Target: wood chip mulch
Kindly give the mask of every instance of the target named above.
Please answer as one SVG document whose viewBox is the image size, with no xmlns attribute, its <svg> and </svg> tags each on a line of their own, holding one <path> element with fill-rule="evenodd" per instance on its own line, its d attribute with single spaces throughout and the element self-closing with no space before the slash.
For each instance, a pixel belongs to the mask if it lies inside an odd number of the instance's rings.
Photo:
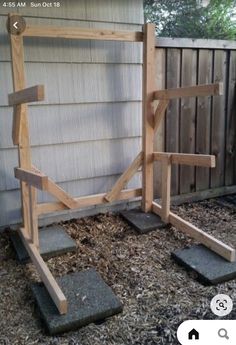
<svg viewBox="0 0 236 345">
<path fill-rule="evenodd" d="M 189 319 L 215 318 L 210 311 L 209 304 L 212 297 L 218 293 L 226 293 L 236 300 L 236 280 L 221 284 L 216 287 L 203 286 L 195 280 L 193 273 L 188 273 L 171 260 L 170 253 L 175 250 L 195 243 L 172 226 L 143 235 L 138 235 L 120 216 L 113 214 L 101 214 L 81 219 L 75 219 L 61 224 L 72 238 L 77 241 L 77 252 L 48 260 L 48 266 L 55 277 L 93 267 L 97 270 L 120 299 L 124 305 L 123 313 L 113 317 L 100 324 L 92 324 L 77 331 L 54 337 L 46 336 L 31 294 L 30 282 L 40 280 L 32 264 L 22 265 L 17 263 L 7 230 L 0 235 L 0 344 L 13 345 L 31 345 L 35 344 L 50 345 L 158 345 L 178 344 L 176 337 L 176 331 L 179 324 L 183 321 Z M 212 200 L 172 207 L 173 211 L 219 239 L 236 248 L 236 209 L 218 203 L 217 198 Z M 236 309 L 229 318 L 236 319 Z"/>
</svg>

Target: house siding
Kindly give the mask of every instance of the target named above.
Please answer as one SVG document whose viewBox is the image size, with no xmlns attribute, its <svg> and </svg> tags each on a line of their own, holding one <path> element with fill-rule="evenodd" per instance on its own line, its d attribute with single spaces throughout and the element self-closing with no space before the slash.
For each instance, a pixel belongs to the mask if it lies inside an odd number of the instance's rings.
<svg viewBox="0 0 236 345">
<path fill-rule="evenodd" d="M 29 121 L 33 163 L 74 196 L 102 193 L 110 188 L 140 150 L 141 141 L 142 57 L 142 44 L 138 43 L 55 39 L 29 38 L 24 40 L 25 54 L 25 63 L 27 86 L 45 84 L 45 101 L 29 105 Z M 23 9 L 19 11 L 29 24 L 41 25 L 74 26 L 123 30 L 140 30 L 143 22 L 143 5 L 141 0 L 129 1 L 119 0 L 103 1 L 89 1 L 63 1 L 63 6 L 58 9 Z M 19 183 L 14 177 L 13 168 L 18 165 L 17 150 L 13 145 L 11 140 L 12 122 L 12 109 L 7 104 L 7 95 L 13 90 L 8 36 L 5 27 L 8 10 L 0 9 L 0 83 L 1 87 L 0 100 L 0 227 L 17 223 L 21 221 Z M 127 187 L 140 187 L 140 175 L 136 174 Z M 54 200 L 46 194 L 39 192 L 39 201 Z M 47 222 L 54 219 L 46 216 Z M 91 213 L 95 212 L 93 207 Z"/>
</svg>

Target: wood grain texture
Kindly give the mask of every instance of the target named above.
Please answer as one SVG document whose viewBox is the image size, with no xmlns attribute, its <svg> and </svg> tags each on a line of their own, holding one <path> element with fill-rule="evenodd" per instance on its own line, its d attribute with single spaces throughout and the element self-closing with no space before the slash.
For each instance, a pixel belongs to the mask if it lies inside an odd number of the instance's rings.
<svg viewBox="0 0 236 345">
<path fill-rule="evenodd" d="M 155 57 L 155 24 L 145 24 L 144 27 L 143 60 L 143 136 L 143 147 L 142 149 L 144 153 L 143 166 L 142 172 L 143 178 L 142 182 L 143 190 L 142 205 L 142 209 L 145 213 L 151 210 L 153 198 L 153 162 L 152 158 L 154 139 L 154 130 L 153 126 L 154 122 L 154 113 L 152 101 L 153 101 L 153 93 L 155 89 L 155 69 L 154 65 Z"/>
<path fill-rule="evenodd" d="M 193 166 L 201 166 L 205 167 L 214 168 L 216 164 L 215 161 L 215 156 L 211 155 L 207 155 L 189 154 L 176 153 L 164 152 L 154 152 L 153 156 L 154 160 L 159 160 L 164 161 L 168 158 L 172 164 L 188 165 Z"/>
<path fill-rule="evenodd" d="M 14 169 L 15 173 L 15 178 L 16 178 L 27 183 L 27 184 L 35 187 L 42 190 L 47 190 L 48 186 L 48 177 L 42 173 L 36 172 L 31 170 L 27 170 L 22 168 L 16 168 Z"/>
<path fill-rule="evenodd" d="M 165 100 L 173 99 L 178 98 L 201 97 L 213 95 L 222 95 L 223 93 L 223 83 L 216 83 L 212 84 L 200 85 L 195 85 L 191 86 L 172 89 L 159 90 L 154 92 L 154 99 Z"/>
<path fill-rule="evenodd" d="M 165 223 L 169 223 L 170 205 L 171 182 L 171 155 L 167 154 L 162 159 L 162 195 L 161 193 L 162 207 L 161 218 Z"/>
<path fill-rule="evenodd" d="M 44 100 L 44 86 L 42 85 L 38 85 L 32 87 L 17 91 L 8 95 L 8 103 L 10 106 L 23 104 L 25 103 L 36 102 Z"/>
<path fill-rule="evenodd" d="M 47 266 L 43 260 L 36 247 L 36 246 L 28 241 L 27 232 L 22 227 L 19 231 L 20 236 L 25 247 L 40 276 L 57 308 L 60 314 L 66 314 L 67 310 L 67 302 L 66 298 L 60 288 Z"/>
<path fill-rule="evenodd" d="M 231 185 L 236 184 L 236 134 L 235 136 L 236 130 L 236 119 L 235 115 L 236 103 L 236 91 L 235 87 L 236 83 L 236 52 L 232 50 L 229 54 L 229 70 L 228 91 L 227 110 L 226 133 L 226 141 L 225 164 L 225 185 L 227 186 Z"/>
<path fill-rule="evenodd" d="M 165 151 L 170 152 L 180 152 L 179 141 L 180 112 L 179 114 L 180 100 L 178 99 L 172 99 L 169 104 L 166 115 L 165 140 Z M 180 87 L 180 77 L 181 55 L 181 49 L 167 49 L 167 60 L 166 75 L 167 81 L 166 88 L 175 88 Z M 172 167 L 171 190 L 172 195 L 176 195 L 179 194 L 179 167 Z"/>
<path fill-rule="evenodd" d="M 104 193 L 96 195 L 91 195 L 78 198 L 75 198 L 76 206 L 75 208 L 81 208 L 85 207 L 98 205 L 101 204 L 106 203 L 105 197 L 107 193 Z M 47 203 L 38 204 L 37 209 L 38 215 L 48 213 L 64 210 L 66 207 L 64 200 L 63 202 L 59 202 Z M 142 195 L 142 189 L 140 188 L 135 188 L 137 189 L 124 190 L 120 191 L 119 195 L 117 196 L 116 200 L 124 200 L 129 199 L 136 198 Z"/>
<path fill-rule="evenodd" d="M 225 100 L 225 92 L 223 96 L 215 96 L 213 99 L 213 104 L 211 126 L 211 132 L 212 130 L 211 139 L 211 154 L 216 155 L 216 168 L 211 171 L 211 188 L 224 186 L 225 165 L 225 125 L 226 121 Z M 214 82 L 223 82 L 225 86 L 226 72 L 226 52 L 217 50 L 214 54 Z"/>
<path fill-rule="evenodd" d="M 172 225 L 182 232 L 193 238 L 207 247 L 216 253 L 230 262 L 234 262 L 236 258 L 236 253 L 235 249 L 225 244 L 221 241 L 206 233 L 189 222 L 183 219 L 177 215 L 170 211 L 169 216 L 169 220 Z M 153 212 L 159 215 L 163 214 L 162 213 L 162 207 L 153 201 Z"/>
<path fill-rule="evenodd" d="M 110 191 L 106 194 L 105 199 L 106 201 L 111 202 L 115 200 L 118 196 L 119 195 L 121 190 L 126 186 L 129 181 L 134 175 L 143 163 L 143 156 L 144 156 L 143 152 L 140 152 L 137 156 L 125 171 L 119 178 L 115 184 Z"/>
<path fill-rule="evenodd" d="M 211 107 L 212 97 L 197 98 L 196 138 L 196 153 L 201 154 L 206 154 L 210 153 L 210 142 L 211 130 L 210 126 L 211 122 Z M 198 84 L 211 83 L 212 73 L 213 54 L 211 50 L 199 50 L 198 63 Z M 196 170 L 196 191 L 207 189 L 210 187 L 210 171 L 204 168 L 198 167 Z"/>
<path fill-rule="evenodd" d="M 63 27 L 49 26 L 45 27 L 39 26 L 26 26 L 26 28 L 22 35 L 25 37 L 37 37 L 60 38 L 70 39 L 101 40 L 117 41 L 138 42 L 143 42 L 143 33 L 134 31 L 122 31 L 108 30 L 102 29 L 104 30 L 82 28 L 76 27 Z"/>
<path fill-rule="evenodd" d="M 165 85 L 166 81 L 166 53 L 165 49 L 163 49 L 157 48 L 159 49 L 155 49 L 155 64 L 156 68 L 155 73 L 155 85 L 156 89 L 163 89 L 167 86 Z M 165 149 L 165 121 L 166 119 L 164 118 L 160 125 L 156 130 L 156 133 L 155 131 L 155 127 L 154 130 L 154 150 L 157 151 L 164 151 Z M 158 162 L 154 162 L 154 196 L 156 197 L 161 195 L 161 167 L 159 163 Z M 156 105 L 157 102 L 154 102 L 155 107 Z"/>
<path fill-rule="evenodd" d="M 181 101 L 180 131 L 180 153 L 195 153 L 195 125 L 196 115 L 195 111 L 196 107 L 196 98 L 182 98 Z M 196 84 L 197 80 L 196 68 L 197 60 L 197 56 L 196 51 L 183 49 L 182 56 L 182 87 L 184 87 Z M 191 192 L 195 191 L 195 169 L 192 167 L 180 166 L 180 194 Z"/>
</svg>

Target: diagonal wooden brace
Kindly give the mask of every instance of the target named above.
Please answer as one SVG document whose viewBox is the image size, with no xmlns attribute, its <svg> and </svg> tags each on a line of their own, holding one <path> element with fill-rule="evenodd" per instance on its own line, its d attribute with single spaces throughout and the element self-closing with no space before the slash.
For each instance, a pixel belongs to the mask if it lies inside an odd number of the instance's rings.
<svg viewBox="0 0 236 345">
<path fill-rule="evenodd" d="M 142 164 L 143 160 L 143 152 L 140 152 L 131 164 L 123 174 L 122 174 L 113 187 L 111 191 L 106 194 L 104 198 L 105 198 L 106 201 L 111 202 L 115 200 L 119 195 L 121 191 L 128 182 L 134 175 Z"/>
<path fill-rule="evenodd" d="M 163 99 L 165 100 L 161 100 L 157 106 L 155 113 L 154 122 L 154 132 L 156 132 L 161 123 L 162 119 L 164 118 L 165 112 L 169 103 L 169 100 Z"/>
</svg>

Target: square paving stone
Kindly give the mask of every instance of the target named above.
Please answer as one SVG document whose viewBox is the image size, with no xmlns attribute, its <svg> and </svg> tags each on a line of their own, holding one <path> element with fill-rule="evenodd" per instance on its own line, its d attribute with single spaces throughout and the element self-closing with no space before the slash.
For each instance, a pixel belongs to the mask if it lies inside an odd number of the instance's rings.
<svg viewBox="0 0 236 345">
<path fill-rule="evenodd" d="M 57 226 L 52 226 L 39 229 L 39 233 L 40 253 L 45 260 L 52 257 L 61 255 L 68 252 L 75 251 L 76 249 L 76 243 L 66 232 L 61 226 L 55 225 Z M 23 263 L 29 262 L 30 259 L 28 254 L 17 231 L 11 231 L 10 236 L 19 261 Z"/>
<path fill-rule="evenodd" d="M 121 212 L 121 216 L 132 226 L 140 233 L 143 234 L 153 230 L 159 229 L 165 227 L 166 225 L 161 219 L 159 216 L 153 213 L 146 213 L 142 211 L 140 210 L 142 209 L 132 209 L 134 210 L 130 210 Z"/>
<path fill-rule="evenodd" d="M 197 272 L 197 279 L 204 284 L 210 285 L 214 285 L 228 281 L 236 278 L 236 262 L 231 263 L 226 260 L 206 247 L 202 245 L 194 245 L 194 246 L 177 251 L 171 254 L 174 260 L 178 263 L 186 268 L 187 270 Z"/>
<path fill-rule="evenodd" d="M 42 282 L 32 284 L 32 290 L 43 319 L 50 334 L 53 335 L 77 329 L 90 323 L 100 321 L 122 311 L 123 307 L 120 301 L 113 292 L 111 288 L 106 284 L 98 273 L 93 269 L 88 269 L 88 270 L 63 276 L 57 280 L 57 281 L 68 301 L 68 312 L 64 315 L 60 315 L 56 307 Z"/>
</svg>

